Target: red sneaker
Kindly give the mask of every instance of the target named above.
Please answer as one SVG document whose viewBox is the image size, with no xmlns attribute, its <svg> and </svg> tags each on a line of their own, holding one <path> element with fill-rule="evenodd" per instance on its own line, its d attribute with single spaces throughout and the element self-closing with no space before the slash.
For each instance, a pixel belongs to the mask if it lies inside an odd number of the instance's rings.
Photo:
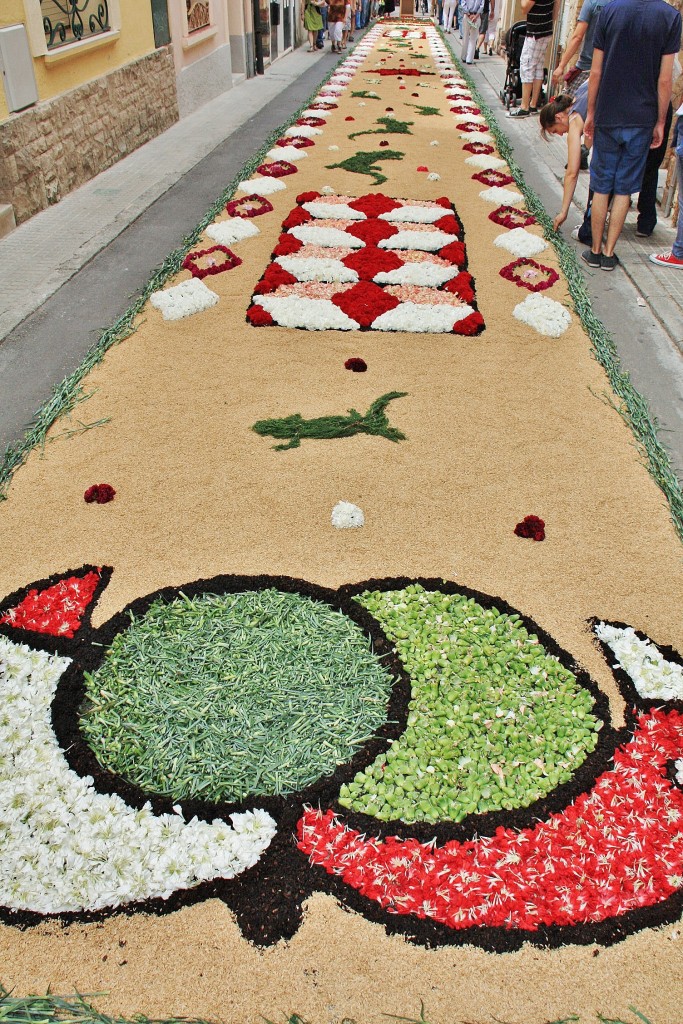
<svg viewBox="0 0 683 1024">
<path fill-rule="evenodd" d="M 658 265 L 683 269 L 683 259 L 677 258 L 671 251 L 666 253 L 658 254 L 651 254 L 649 257 L 650 261 Z"/>
</svg>

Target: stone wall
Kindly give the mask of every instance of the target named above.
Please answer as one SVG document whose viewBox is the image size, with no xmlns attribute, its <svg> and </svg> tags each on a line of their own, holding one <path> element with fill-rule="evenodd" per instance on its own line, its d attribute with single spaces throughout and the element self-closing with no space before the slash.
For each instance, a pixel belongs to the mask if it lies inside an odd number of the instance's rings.
<svg viewBox="0 0 683 1024">
<path fill-rule="evenodd" d="M 179 119 L 174 66 L 170 48 L 163 48 L 49 101 L 43 102 L 0 123 L 0 203 L 12 204 L 17 223 L 21 223 L 67 194 L 165 130 Z"/>
</svg>

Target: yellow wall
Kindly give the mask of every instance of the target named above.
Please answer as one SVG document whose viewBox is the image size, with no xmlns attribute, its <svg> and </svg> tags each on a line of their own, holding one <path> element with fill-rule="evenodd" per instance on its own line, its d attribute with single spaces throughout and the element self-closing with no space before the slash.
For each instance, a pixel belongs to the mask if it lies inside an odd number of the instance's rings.
<svg viewBox="0 0 683 1024">
<path fill-rule="evenodd" d="M 120 33 L 117 40 L 85 52 L 78 53 L 55 60 L 41 56 L 34 57 L 34 70 L 40 100 L 47 100 L 123 66 L 155 49 L 150 0 L 119 0 L 120 10 Z M 0 4 L 0 27 L 27 22 L 24 0 L 3 0 Z M 8 116 L 4 91 L 0 86 L 0 121 Z M 27 8 L 33 0 L 25 0 Z M 90 0 L 95 10 L 96 0 Z"/>
</svg>

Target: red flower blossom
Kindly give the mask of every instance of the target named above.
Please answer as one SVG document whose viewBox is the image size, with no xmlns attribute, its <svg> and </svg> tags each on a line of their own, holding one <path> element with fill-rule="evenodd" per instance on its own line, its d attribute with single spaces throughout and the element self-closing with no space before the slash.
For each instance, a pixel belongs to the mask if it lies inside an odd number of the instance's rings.
<svg viewBox="0 0 683 1024">
<path fill-rule="evenodd" d="M 381 193 L 375 194 L 367 194 L 356 199 L 349 203 L 349 206 L 357 211 L 365 214 L 367 218 L 378 218 L 381 214 L 389 212 L 400 207 L 401 203 Z"/>
<path fill-rule="evenodd" d="M 362 327 L 369 327 L 375 319 L 385 312 L 399 305 L 399 300 L 371 282 L 361 281 L 350 289 L 332 296 L 332 302 Z"/>
<path fill-rule="evenodd" d="M 297 207 L 290 212 L 286 219 L 282 222 L 282 226 L 285 230 L 289 230 L 294 227 L 304 224 L 313 219 L 311 214 L 301 207 Z"/>
<path fill-rule="evenodd" d="M 455 105 L 449 109 L 452 113 L 456 114 L 479 115 L 481 112 L 479 108 L 461 105 Z"/>
<path fill-rule="evenodd" d="M 321 193 L 317 191 L 307 191 L 299 194 L 296 198 L 297 204 L 302 205 L 308 202 L 313 202 L 321 197 Z"/>
<path fill-rule="evenodd" d="M 412 94 L 411 92 L 411 97 L 418 98 L 419 98 L 419 94 L 415 92 L 413 92 Z"/>
<path fill-rule="evenodd" d="M 315 145 L 313 139 L 301 136 L 295 137 L 286 137 L 281 139 L 276 142 L 276 146 L 283 148 L 288 147 L 292 147 L 298 149 L 308 148 Z"/>
<path fill-rule="evenodd" d="M 528 515 L 514 527 L 514 534 L 523 538 L 532 539 L 535 541 L 541 541 L 545 539 L 545 521 L 534 515 Z"/>
<path fill-rule="evenodd" d="M 440 197 L 433 201 L 438 205 L 440 205 L 447 209 L 452 210 L 453 209 L 451 201 L 446 197 Z"/>
<path fill-rule="evenodd" d="M 385 140 L 383 140 L 379 142 L 379 146 L 381 147 L 385 147 L 389 146 L 389 142 Z"/>
<path fill-rule="evenodd" d="M 490 154 L 494 152 L 494 147 L 490 144 L 476 141 L 474 142 L 469 142 L 463 145 L 462 149 L 474 154 Z"/>
<path fill-rule="evenodd" d="M 482 315 L 477 310 L 466 317 L 456 322 L 453 327 L 453 333 L 466 336 L 473 336 L 479 333 L 485 325 Z"/>
<path fill-rule="evenodd" d="M 354 117 L 349 115 L 345 117 L 345 121 L 349 122 L 351 121 L 355 121 L 355 119 Z"/>
<path fill-rule="evenodd" d="M 252 194 L 230 201 L 226 206 L 227 213 L 231 216 L 238 216 L 244 218 L 252 218 L 273 211 L 273 206 L 266 198 L 256 194 Z"/>
<path fill-rule="evenodd" d="M 481 124 L 474 122 L 469 122 L 465 121 L 457 124 L 457 126 L 461 131 L 469 133 L 483 133 L 488 132 L 489 129 L 487 125 Z"/>
<path fill-rule="evenodd" d="M 320 127 L 327 124 L 325 119 L 315 116 L 308 116 L 299 118 L 295 122 L 295 124 L 301 126 L 303 125 L 311 127 Z"/>
<path fill-rule="evenodd" d="M 394 108 L 390 106 L 389 106 L 385 108 L 386 113 L 387 112 L 393 112 L 394 110 Z"/>
<path fill-rule="evenodd" d="M 291 274 L 280 266 L 277 262 L 272 262 L 267 268 L 262 279 L 257 284 L 254 290 L 254 294 L 266 294 L 274 291 L 281 285 L 296 283 L 296 278 Z"/>
<path fill-rule="evenodd" d="M 456 295 L 465 302 L 469 303 L 474 300 L 475 295 L 473 287 L 473 279 L 471 274 L 466 271 L 462 271 L 455 277 L 449 280 L 444 286 L 444 290 Z"/>
<path fill-rule="evenodd" d="M 112 501 L 116 493 L 115 489 L 109 484 L 104 483 L 89 486 L 84 493 L 84 499 L 86 503 L 93 503 L 104 504 Z"/>
<path fill-rule="evenodd" d="M 394 252 L 377 248 L 368 243 L 364 248 L 355 251 L 343 258 L 342 263 L 348 268 L 357 272 L 361 280 L 372 281 L 376 274 L 390 272 L 402 266 L 403 262 Z"/>
<path fill-rule="evenodd" d="M 257 304 L 253 304 L 247 311 L 247 320 L 253 325 L 258 327 L 263 326 L 269 326 L 274 325 L 274 321 L 270 314 L 261 306 Z"/>
<path fill-rule="evenodd" d="M 362 221 L 351 222 L 349 226 L 346 230 L 346 233 L 358 238 L 372 246 L 377 246 L 379 242 L 393 236 L 398 233 L 398 227 L 390 222 L 369 216 L 366 220 Z"/>
<path fill-rule="evenodd" d="M 429 168 L 425 165 L 420 165 L 416 168 L 418 172 L 428 172 Z"/>
<path fill-rule="evenodd" d="M 0 617 L 1 624 L 48 635 L 72 638 L 81 625 L 85 611 L 90 604 L 100 580 L 100 570 L 92 571 L 80 577 L 72 576 L 42 590 L 31 589 L 21 602 Z"/>
<path fill-rule="evenodd" d="M 200 279 L 209 276 L 218 274 L 241 265 L 242 260 L 226 247 L 222 245 L 216 245 L 203 250 L 197 250 L 186 255 L 182 265 L 184 269 L 189 270 L 193 277 Z M 213 253 L 220 253 L 223 258 L 219 260 L 214 260 Z M 200 260 L 208 259 L 206 266 L 200 266 Z"/>
<path fill-rule="evenodd" d="M 462 228 L 457 218 L 451 213 L 440 218 L 438 221 L 434 222 L 434 227 L 435 227 L 449 234 L 460 234 Z"/>
<path fill-rule="evenodd" d="M 344 366 L 346 369 L 355 372 L 365 372 L 367 369 L 367 363 L 362 358 L 356 357 L 351 357 L 345 361 Z"/>
</svg>

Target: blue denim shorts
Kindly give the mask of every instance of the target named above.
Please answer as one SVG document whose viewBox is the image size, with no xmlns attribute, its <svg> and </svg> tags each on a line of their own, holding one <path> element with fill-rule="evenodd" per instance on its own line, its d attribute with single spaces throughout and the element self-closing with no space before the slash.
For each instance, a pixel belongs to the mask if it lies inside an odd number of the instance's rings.
<svg viewBox="0 0 683 1024">
<path fill-rule="evenodd" d="M 594 137 L 590 168 L 590 186 L 595 193 L 606 194 L 630 195 L 640 190 L 646 162 L 652 138 L 653 128 L 631 127 L 596 128 Z"/>
</svg>

